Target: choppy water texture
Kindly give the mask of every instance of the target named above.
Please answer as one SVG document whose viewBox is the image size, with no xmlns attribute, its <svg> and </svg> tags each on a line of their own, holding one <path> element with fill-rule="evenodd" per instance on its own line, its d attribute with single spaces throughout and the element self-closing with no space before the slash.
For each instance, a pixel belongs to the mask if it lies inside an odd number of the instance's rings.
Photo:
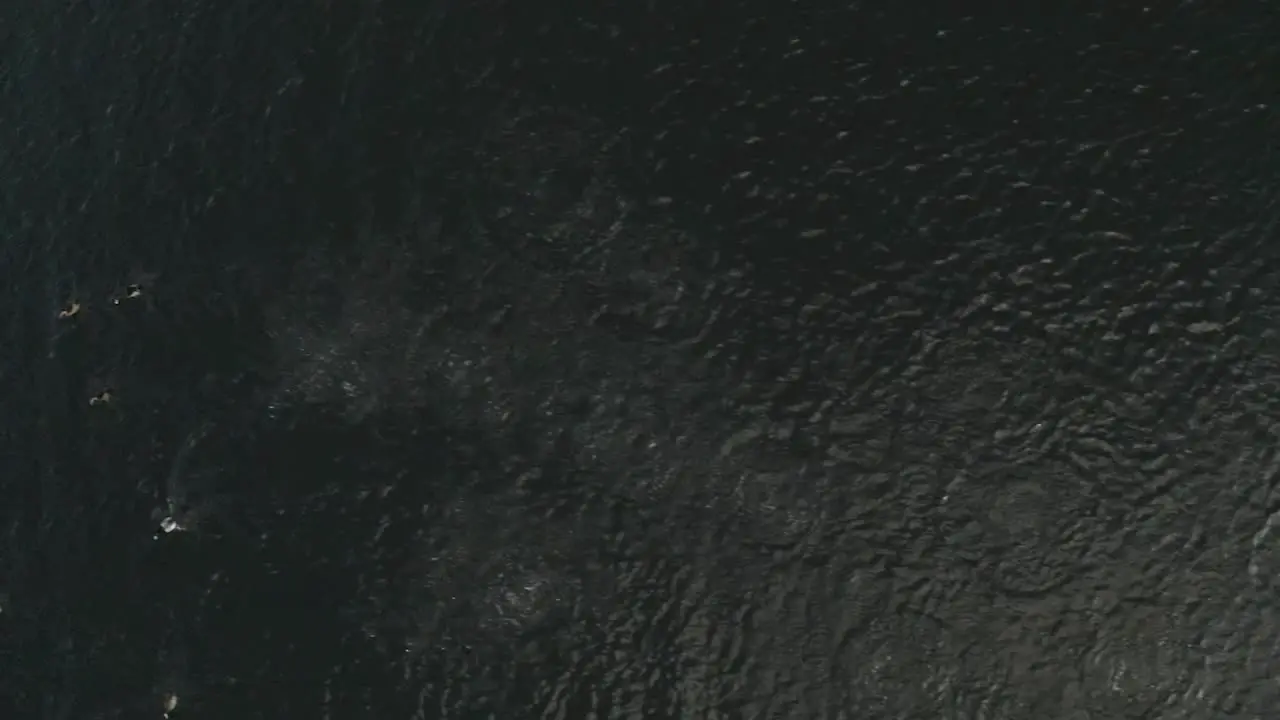
<svg viewBox="0 0 1280 720">
<path fill-rule="evenodd" d="M 5 8 L 0 121 L 6 313 L 0 716 L 20 718 L 773 718 L 1263 718 L 1280 706 L 1274 488 L 1280 363 L 1274 81 L 1280 68 L 1275 14 L 1235 15 L 1199 2 L 1134 11 L 1087 4 L 1064 13 L 924 14 L 854 5 L 512 7 L 498 3 L 188 3 Z"/>
</svg>

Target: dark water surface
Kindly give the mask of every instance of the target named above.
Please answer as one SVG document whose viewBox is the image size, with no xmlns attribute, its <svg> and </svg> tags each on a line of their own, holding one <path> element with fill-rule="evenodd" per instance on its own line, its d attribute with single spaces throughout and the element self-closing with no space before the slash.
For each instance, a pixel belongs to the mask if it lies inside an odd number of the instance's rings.
<svg viewBox="0 0 1280 720">
<path fill-rule="evenodd" d="M 965 14 L 912 3 L 573 3 L 206 1 L 17 3 L 0 10 L 0 250 L 5 296 L 0 477 L 0 718 L 398 718 L 741 718 L 1274 718 L 1280 703 L 1280 537 L 1275 524 L 1280 375 L 1278 15 L 1260 2 L 1250 14 L 1203 2 Z"/>
</svg>

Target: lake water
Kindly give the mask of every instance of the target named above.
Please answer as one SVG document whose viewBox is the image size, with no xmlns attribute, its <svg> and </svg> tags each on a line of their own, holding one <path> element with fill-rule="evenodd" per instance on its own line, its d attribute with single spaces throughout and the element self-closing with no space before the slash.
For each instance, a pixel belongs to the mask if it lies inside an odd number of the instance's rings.
<svg viewBox="0 0 1280 720">
<path fill-rule="evenodd" d="M 855 4 L 572 3 L 554 10 L 526 4 L 369 2 L 32 4 L 0 11 L 0 257 L 6 293 L 0 520 L 0 716 L 19 718 L 782 718 L 1267 718 L 1280 701 L 1275 474 L 1280 380 L 1276 138 L 1277 17 L 1190 2 L 1131 9 L 1086 2 L 1069 11 L 930 12 Z"/>
</svg>

